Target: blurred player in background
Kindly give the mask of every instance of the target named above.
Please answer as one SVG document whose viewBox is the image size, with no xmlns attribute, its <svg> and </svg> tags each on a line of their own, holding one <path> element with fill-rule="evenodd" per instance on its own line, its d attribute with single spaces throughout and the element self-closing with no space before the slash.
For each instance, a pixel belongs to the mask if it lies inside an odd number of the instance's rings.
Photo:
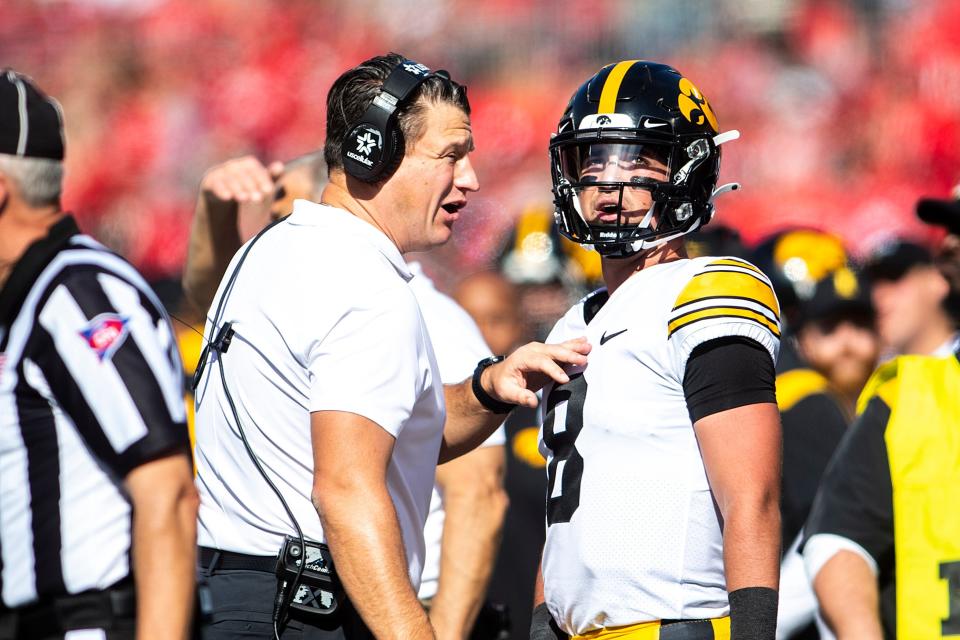
<svg viewBox="0 0 960 640">
<path fill-rule="evenodd" d="M 798 346 L 796 334 L 804 320 L 803 309 L 815 294 L 818 282 L 829 281 L 834 273 L 847 268 L 848 255 L 840 239 L 835 235 L 815 229 L 800 228 L 782 231 L 761 242 L 752 254 L 754 259 L 771 278 L 781 306 L 783 322 L 781 355 L 777 368 L 777 399 L 783 430 L 783 465 L 781 487 L 781 527 L 783 540 L 777 637 L 798 640 L 816 639 L 820 635 L 814 619 L 817 607 L 798 549 L 802 527 L 808 516 L 821 478 L 852 417 L 839 391 L 833 388 L 828 378 L 804 359 Z M 813 340 L 813 332 L 807 332 L 807 339 Z"/>
<path fill-rule="evenodd" d="M 877 315 L 871 300 L 870 283 L 851 268 L 842 267 L 816 283 L 812 297 L 801 302 L 799 322 L 795 332 L 801 355 L 810 366 L 825 378 L 849 420 L 854 414 L 857 399 L 878 361 L 880 344 L 877 328 Z"/>
<path fill-rule="evenodd" d="M 572 96 L 549 147 L 559 230 L 571 240 L 591 246 L 601 255 L 605 287 L 581 300 L 556 324 L 549 341 L 585 333 L 593 346 L 588 366 L 571 370 L 571 382 L 544 388 L 542 447 L 548 460 L 547 531 L 542 563 L 542 584 L 530 637 L 745 639 L 773 639 L 775 634 L 780 553 L 779 485 L 781 436 L 774 386 L 780 331 L 779 306 L 768 278 L 752 264 L 734 257 L 686 258 L 685 235 L 711 220 L 720 163 L 720 145 L 738 136 L 737 132 L 722 133 L 709 103 L 690 80 L 666 65 L 632 60 L 609 65 L 587 80 Z"/>
<path fill-rule="evenodd" d="M 545 492 L 545 461 L 538 449 L 539 418 L 537 409 L 518 407 L 508 417 L 505 423 L 507 446 L 507 467 L 505 483 L 509 504 L 503 528 L 503 534 L 488 592 L 491 601 L 505 604 L 509 611 L 512 638 L 526 638 L 529 631 L 533 586 L 544 538 Z M 523 320 L 518 287 L 496 271 L 482 271 L 462 279 L 454 291 L 454 298 L 476 321 L 487 343 L 495 353 L 507 353 L 528 340 L 530 328 Z"/>
<path fill-rule="evenodd" d="M 521 313 L 535 339 L 544 339 L 556 321 L 577 299 L 599 286 L 601 278 L 599 256 L 562 236 L 553 223 L 553 216 L 545 206 L 531 205 L 522 210 L 507 239 L 498 261 L 499 270 L 509 281 L 518 287 Z"/>
</svg>

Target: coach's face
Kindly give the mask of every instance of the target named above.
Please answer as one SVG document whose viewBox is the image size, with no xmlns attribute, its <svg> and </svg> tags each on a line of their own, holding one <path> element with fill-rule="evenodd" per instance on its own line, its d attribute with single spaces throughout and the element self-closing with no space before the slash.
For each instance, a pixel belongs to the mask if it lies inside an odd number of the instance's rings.
<svg viewBox="0 0 960 640">
<path fill-rule="evenodd" d="M 392 200 L 402 217 L 402 232 L 398 238 L 402 252 L 427 250 L 445 243 L 450 237 L 452 228 L 467 200 L 467 193 L 479 190 L 478 180 L 468 155 L 473 149 L 472 131 L 469 116 L 458 107 L 444 102 L 427 104 L 421 138 L 408 147 L 401 164 L 384 186 L 391 190 Z"/>
</svg>

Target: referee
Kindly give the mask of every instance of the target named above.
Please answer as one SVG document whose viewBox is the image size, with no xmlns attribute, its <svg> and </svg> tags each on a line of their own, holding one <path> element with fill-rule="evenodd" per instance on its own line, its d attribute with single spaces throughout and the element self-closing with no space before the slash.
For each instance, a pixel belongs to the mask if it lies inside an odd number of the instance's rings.
<svg viewBox="0 0 960 640">
<path fill-rule="evenodd" d="M 197 494 L 193 485 L 183 402 L 182 374 L 172 329 L 161 305 L 139 274 L 125 261 L 79 231 L 73 218 L 60 210 L 64 147 L 60 108 L 22 75 L 5 69 L 0 72 L 0 594 L 0 639 L 105 638 L 187 638 L 193 604 Z"/>
</svg>

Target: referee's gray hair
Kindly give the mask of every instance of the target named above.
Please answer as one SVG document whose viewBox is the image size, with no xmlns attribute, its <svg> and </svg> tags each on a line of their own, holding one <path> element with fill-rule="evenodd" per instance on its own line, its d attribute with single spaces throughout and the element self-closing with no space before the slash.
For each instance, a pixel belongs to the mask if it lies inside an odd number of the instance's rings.
<svg viewBox="0 0 960 640">
<path fill-rule="evenodd" d="M 59 205 L 62 189 L 64 170 L 62 161 L 44 158 L 18 156 L 0 153 L 0 172 L 15 184 L 24 202 L 31 207 L 43 207 L 53 205 Z"/>
</svg>

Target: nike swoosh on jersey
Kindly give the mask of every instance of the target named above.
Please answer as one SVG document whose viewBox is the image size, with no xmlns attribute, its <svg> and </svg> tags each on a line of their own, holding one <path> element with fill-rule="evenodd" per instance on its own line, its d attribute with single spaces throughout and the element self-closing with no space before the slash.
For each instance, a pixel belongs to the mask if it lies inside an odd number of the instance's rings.
<svg viewBox="0 0 960 640">
<path fill-rule="evenodd" d="M 604 332 L 600 340 L 600 345 L 603 345 L 610 340 L 619 335 L 627 331 L 629 329 L 624 329 L 617 332 L 608 335 Z"/>
</svg>

